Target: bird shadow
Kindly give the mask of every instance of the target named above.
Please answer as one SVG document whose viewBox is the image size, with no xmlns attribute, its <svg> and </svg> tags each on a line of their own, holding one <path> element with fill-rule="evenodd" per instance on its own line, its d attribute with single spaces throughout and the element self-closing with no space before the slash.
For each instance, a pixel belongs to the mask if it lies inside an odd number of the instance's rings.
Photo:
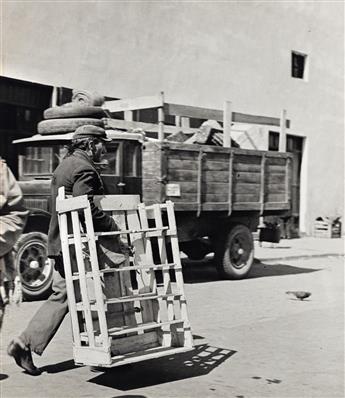
<svg viewBox="0 0 345 398">
<path fill-rule="evenodd" d="M 206 375 L 236 353 L 236 351 L 223 348 L 215 347 L 205 344 L 201 344 L 194 347 L 194 350 L 184 353 L 135 363 L 131 366 L 116 367 L 108 370 L 94 378 L 89 380 L 89 382 L 125 391 L 157 385 L 190 378 Z"/>
<path fill-rule="evenodd" d="M 184 258 L 182 262 L 183 270 L 184 283 L 189 284 L 211 282 L 222 280 L 217 271 L 215 262 L 213 258 L 207 258 L 201 261 L 192 261 Z M 257 259 L 255 259 L 249 274 L 245 279 L 250 279 L 266 277 L 276 277 L 280 276 L 315 272 L 321 270 L 290 265 L 279 262 L 267 264 Z M 231 281 L 235 283 L 241 281 Z"/>
<path fill-rule="evenodd" d="M 129 394 L 131 395 L 126 394 L 124 395 L 117 395 L 111 398 L 147 398 L 146 396 L 142 395 L 135 395 Z"/>
<path fill-rule="evenodd" d="M 308 302 L 313 300 L 310 299 L 303 299 L 293 298 L 289 298 L 289 300 L 295 301 L 299 301 Z"/>
<path fill-rule="evenodd" d="M 8 378 L 8 376 L 9 375 L 5 374 L 0 373 L 0 381 L 2 381 Z"/>
</svg>

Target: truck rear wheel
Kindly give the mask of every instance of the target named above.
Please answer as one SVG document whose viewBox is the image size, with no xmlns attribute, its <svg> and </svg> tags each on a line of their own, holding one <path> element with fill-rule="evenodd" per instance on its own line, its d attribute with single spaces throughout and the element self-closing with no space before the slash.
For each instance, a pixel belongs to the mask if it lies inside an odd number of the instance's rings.
<svg viewBox="0 0 345 398">
<path fill-rule="evenodd" d="M 227 279 L 241 279 L 247 276 L 253 263 L 254 257 L 254 249 L 253 238 L 251 232 L 247 226 L 240 224 L 238 224 L 232 227 L 222 244 L 218 249 L 216 253 L 217 268 L 221 276 Z"/>
<path fill-rule="evenodd" d="M 34 300 L 46 298 L 50 292 L 53 278 L 53 261 L 47 258 L 47 235 L 39 232 L 30 232 L 22 235 L 15 245 L 15 264 L 21 279 L 23 293 L 23 297 L 28 300 Z"/>
</svg>

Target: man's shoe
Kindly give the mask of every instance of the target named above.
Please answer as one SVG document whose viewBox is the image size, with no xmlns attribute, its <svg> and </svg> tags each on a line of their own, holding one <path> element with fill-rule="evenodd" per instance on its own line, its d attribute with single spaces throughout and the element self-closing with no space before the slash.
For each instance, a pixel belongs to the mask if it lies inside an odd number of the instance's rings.
<svg viewBox="0 0 345 398">
<path fill-rule="evenodd" d="M 22 346 L 18 341 L 14 340 L 12 340 L 7 349 L 7 351 L 8 355 L 13 357 L 18 365 L 31 375 L 36 376 L 41 374 L 42 373 L 34 364 L 32 359 L 31 350 L 22 348 Z"/>
</svg>

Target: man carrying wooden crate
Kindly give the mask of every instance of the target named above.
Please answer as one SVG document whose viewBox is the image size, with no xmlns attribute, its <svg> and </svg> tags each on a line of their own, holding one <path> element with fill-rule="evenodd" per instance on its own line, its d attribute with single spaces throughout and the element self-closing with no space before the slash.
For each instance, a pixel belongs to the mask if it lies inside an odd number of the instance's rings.
<svg viewBox="0 0 345 398">
<path fill-rule="evenodd" d="M 26 328 L 19 337 L 11 341 L 8 347 L 8 354 L 13 357 L 18 365 L 24 369 L 31 375 L 38 375 L 42 372 L 33 364 L 31 350 L 40 356 L 57 331 L 68 311 L 68 307 L 66 285 L 61 252 L 61 245 L 57 214 L 55 210 L 55 206 L 58 189 L 63 186 L 66 194 L 75 196 L 88 195 L 91 207 L 95 231 L 111 231 L 119 230 L 114 220 L 101 210 L 97 208 L 93 202 L 93 195 L 103 195 L 104 190 L 101 178 L 94 163 L 101 161 L 102 155 L 106 152 L 105 141 L 111 141 L 103 128 L 90 125 L 85 125 L 78 128 L 75 132 L 67 155 L 53 173 L 51 188 L 52 198 L 52 215 L 48 235 L 48 257 L 55 259 L 53 286 L 53 293 L 40 308 L 31 320 Z M 119 240 L 118 247 L 113 250 L 119 252 L 124 250 Z"/>
</svg>

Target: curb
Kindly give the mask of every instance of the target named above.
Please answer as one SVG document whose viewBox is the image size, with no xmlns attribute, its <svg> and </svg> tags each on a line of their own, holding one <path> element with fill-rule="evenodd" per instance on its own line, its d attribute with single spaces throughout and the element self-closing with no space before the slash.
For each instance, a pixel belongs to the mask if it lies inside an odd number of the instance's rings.
<svg viewBox="0 0 345 398">
<path fill-rule="evenodd" d="M 290 260 L 301 259 L 317 258 L 330 257 L 344 257 L 345 255 L 344 253 L 325 253 L 323 254 L 306 254 L 287 256 L 280 257 L 266 258 L 256 258 L 255 256 L 255 261 L 261 262 L 272 261 Z"/>
</svg>

